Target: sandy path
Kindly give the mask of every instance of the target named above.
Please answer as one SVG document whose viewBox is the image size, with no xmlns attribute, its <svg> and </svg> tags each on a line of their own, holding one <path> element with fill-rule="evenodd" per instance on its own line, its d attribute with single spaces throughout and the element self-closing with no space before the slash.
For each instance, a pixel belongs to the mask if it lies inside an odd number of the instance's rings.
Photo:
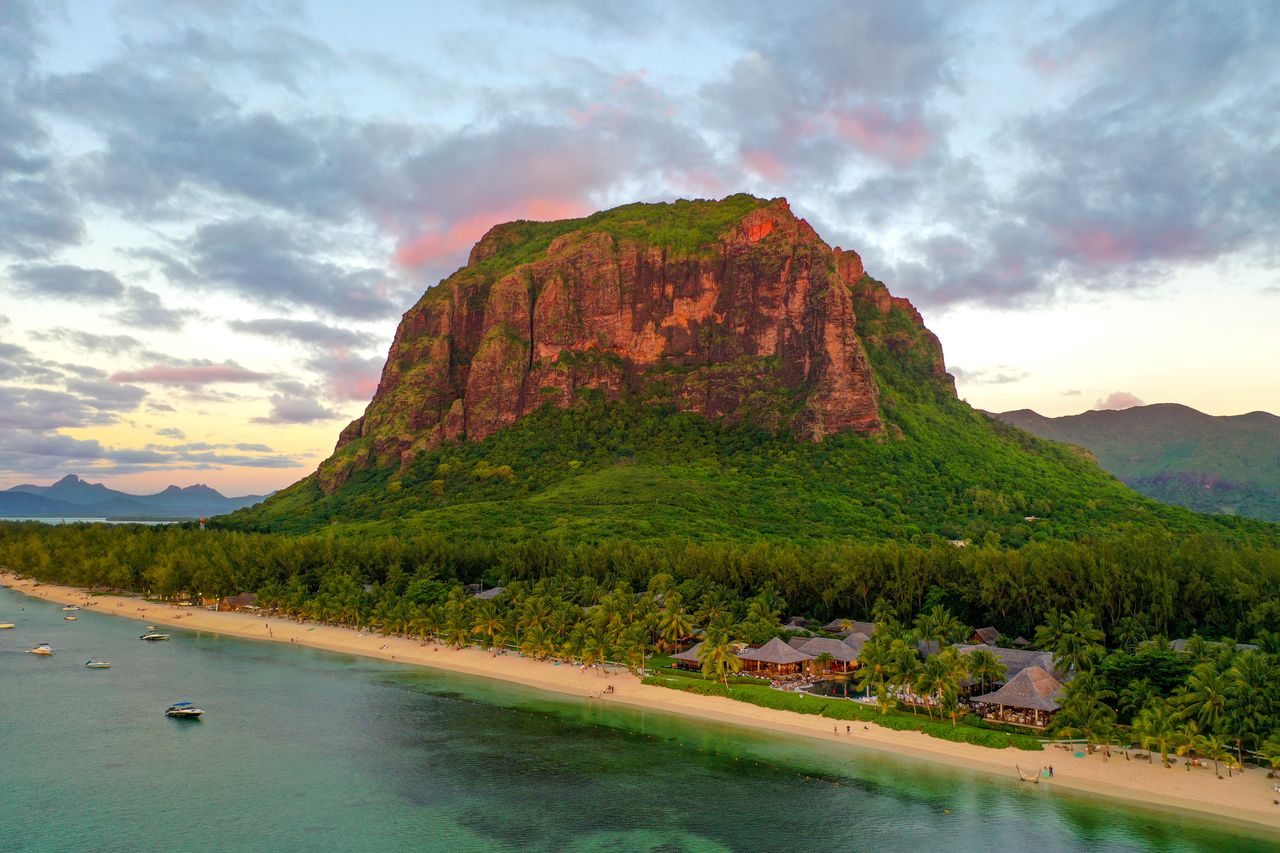
<svg viewBox="0 0 1280 853">
<path fill-rule="evenodd" d="M 212 612 L 201 608 L 152 603 L 139 598 L 88 594 L 82 589 L 37 583 L 0 570 L 0 583 L 20 592 L 62 604 L 76 603 L 84 608 L 143 621 L 258 640 L 290 643 L 508 681 L 546 690 L 763 730 L 812 737 L 835 743 L 914 757 L 1011 779 L 1016 777 L 1015 764 L 1027 771 L 1052 763 L 1056 775 L 1041 784 L 1145 804 L 1156 808 L 1196 812 L 1213 819 L 1244 823 L 1280 832 L 1280 797 L 1263 770 L 1253 769 L 1219 781 L 1210 768 L 1163 768 L 1158 761 L 1127 760 L 1118 752 L 1106 763 L 1099 754 L 1080 759 L 1058 748 L 1039 753 L 1010 749 L 999 750 L 941 740 L 915 732 L 901 732 L 855 722 L 849 735 L 842 721 L 834 734 L 830 719 L 758 707 L 726 698 L 701 696 L 645 685 L 626 671 L 611 671 L 607 677 L 569 665 L 558 666 L 509 654 L 496 656 L 479 649 L 454 650 L 436 644 L 422 645 L 417 641 L 240 612 Z M 605 685 L 612 685 L 615 692 L 601 695 Z"/>
</svg>

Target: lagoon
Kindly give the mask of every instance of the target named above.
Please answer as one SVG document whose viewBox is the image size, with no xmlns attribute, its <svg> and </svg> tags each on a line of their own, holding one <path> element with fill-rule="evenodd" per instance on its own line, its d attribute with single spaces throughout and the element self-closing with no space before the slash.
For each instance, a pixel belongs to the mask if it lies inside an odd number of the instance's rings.
<svg viewBox="0 0 1280 853">
<path fill-rule="evenodd" d="M 174 629 L 169 643 L 139 643 L 143 623 L 87 611 L 66 623 L 58 606 L 0 589 L 0 619 L 18 626 L 0 634 L 0 848 L 37 851 L 74 849 L 303 850 L 900 850 L 945 846 L 949 850 L 1274 850 L 1274 837 L 1254 836 L 1167 814 L 898 758 L 718 725 L 328 652 Z M 163 708 L 188 698 L 207 711 L 199 723 L 166 719 Z M 50 642 L 57 652 L 48 659 L 24 653 L 37 642 Z M 110 670 L 85 670 L 90 656 L 113 661 Z"/>
</svg>

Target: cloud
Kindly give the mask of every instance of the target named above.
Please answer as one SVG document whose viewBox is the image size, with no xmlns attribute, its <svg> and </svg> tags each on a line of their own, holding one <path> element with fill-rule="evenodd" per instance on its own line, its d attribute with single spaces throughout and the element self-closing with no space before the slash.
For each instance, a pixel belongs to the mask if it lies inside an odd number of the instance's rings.
<svg viewBox="0 0 1280 853">
<path fill-rule="evenodd" d="M 117 422 L 119 413 L 133 410 L 143 398 L 135 389 L 124 389 L 116 393 L 90 385 L 76 386 L 69 382 L 75 391 L 62 391 L 44 388 L 0 386 L 0 427 L 13 429 L 44 430 L 108 425 Z"/>
<path fill-rule="evenodd" d="M 196 387 L 213 384 L 258 382 L 270 379 L 272 375 L 246 369 L 231 362 L 221 364 L 156 365 L 151 367 L 135 370 L 118 371 L 109 378 L 113 382 L 136 382 L 177 386 L 189 386 Z"/>
<path fill-rule="evenodd" d="M 316 257 L 322 251 L 300 226 L 294 228 L 259 217 L 210 223 L 199 228 L 189 248 L 183 284 L 216 287 L 277 310 L 305 306 L 343 317 L 374 319 L 397 315 L 406 308 L 405 287 L 378 269 L 351 267 Z"/>
<path fill-rule="evenodd" d="M 958 383 L 969 385 L 992 385 L 1011 384 L 1020 382 L 1030 376 L 1028 372 L 1002 365 L 997 367 L 972 370 L 951 366 L 949 370 L 955 378 Z"/>
<path fill-rule="evenodd" d="M 168 427 L 155 430 L 158 436 L 172 438 L 178 440 L 182 440 L 186 438 L 184 431 L 175 427 Z"/>
<path fill-rule="evenodd" d="M 10 267 L 7 272 L 9 287 L 19 295 L 34 298 L 61 298 L 73 300 L 94 302 L 113 299 L 124 294 L 124 285 L 115 275 L 105 270 L 89 269 L 71 265 L 30 265 L 18 267 Z"/>
<path fill-rule="evenodd" d="M 112 315 L 115 320 L 124 325 L 142 329 L 154 330 L 179 331 L 189 320 L 199 315 L 195 309 L 168 309 L 157 294 L 144 288 L 131 286 L 126 289 L 123 306 Z"/>
<path fill-rule="evenodd" d="M 136 351 L 144 345 L 138 338 L 129 335 L 117 334 L 111 335 L 94 333 L 78 330 L 60 327 L 45 331 L 32 333 L 32 337 L 41 341 L 57 341 L 87 352 L 101 352 L 114 355 Z"/>
<path fill-rule="evenodd" d="M 303 360 L 306 367 L 324 378 L 329 396 L 336 400 L 368 401 L 375 391 L 384 361 L 382 356 L 362 356 L 352 350 L 364 349 L 372 345 L 374 337 L 365 333 L 331 326 L 317 321 L 271 318 L 243 321 L 233 320 L 228 324 L 233 330 L 270 338 L 287 338 L 303 344 L 310 354 Z"/>
<path fill-rule="evenodd" d="M 1121 410 L 1145 405 L 1144 401 L 1132 393 L 1123 391 L 1116 391 L 1096 401 L 1093 407 L 1094 410 Z"/>
<path fill-rule="evenodd" d="M 1069 389 L 1061 392 L 1061 396 L 1067 397 L 1080 396 L 1084 393 L 1078 389 Z"/>
<path fill-rule="evenodd" d="M 252 419 L 256 423 L 278 425 L 302 424 L 339 418 L 343 416 L 323 406 L 313 398 L 276 394 L 271 397 L 272 408 L 269 415 Z"/>
</svg>

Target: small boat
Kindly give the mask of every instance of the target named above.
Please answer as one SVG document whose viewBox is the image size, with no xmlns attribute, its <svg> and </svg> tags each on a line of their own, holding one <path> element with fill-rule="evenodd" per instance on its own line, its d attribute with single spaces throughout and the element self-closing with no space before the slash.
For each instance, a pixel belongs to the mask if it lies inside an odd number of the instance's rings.
<svg viewBox="0 0 1280 853">
<path fill-rule="evenodd" d="M 65 621 L 76 621 L 77 617 L 73 615 L 68 614 L 63 617 Z"/>
<path fill-rule="evenodd" d="M 139 636 L 141 640 L 152 641 L 163 641 L 169 639 L 169 634 L 150 632 Z"/>
<path fill-rule="evenodd" d="M 67 612 L 73 612 L 82 609 L 76 605 L 73 604 L 62 607 L 62 611 Z"/>
<path fill-rule="evenodd" d="M 85 668 L 101 669 L 110 668 L 110 662 L 95 659 L 91 659 L 85 663 Z"/>
<path fill-rule="evenodd" d="M 146 626 L 148 631 L 153 631 L 157 630 L 157 626 L 153 625 L 149 625 L 147 626 Z"/>
<path fill-rule="evenodd" d="M 166 716 L 175 718 L 190 719 L 198 718 L 203 714 L 203 710 L 195 707 L 192 702 L 177 702 L 168 707 L 165 711 Z"/>
<path fill-rule="evenodd" d="M 40 655 L 51 655 L 54 653 L 52 647 L 47 643 L 42 643 L 29 650 L 29 653 Z"/>
<path fill-rule="evenodd" d="M 13 623 L 0 623 L 0 629 L 13 629 L 16 625 Z"/>
</svg>

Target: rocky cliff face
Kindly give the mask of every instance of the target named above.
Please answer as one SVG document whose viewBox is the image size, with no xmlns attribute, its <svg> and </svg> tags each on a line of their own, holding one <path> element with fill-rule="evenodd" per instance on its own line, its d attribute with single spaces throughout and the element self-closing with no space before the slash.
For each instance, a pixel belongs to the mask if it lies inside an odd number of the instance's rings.
<svg viewBox="0 0 1280 853">
<path fill-rule="evenodd" d="M 556 223 L 511 223 L 493 228 L 472 250 L 468 265 L 428 292 L 401 320 L 377 391 L 365 414 L 342 431 L 335 455 L 319 469 L 321 487 L 331 492 L 357 467 L 407 465 L 416 453 L 445 441 L 482 439 L 544 405 L 569 406 L 580 393 L 592 391 L 613 399 L 628 395 L 730 422 L 748 420 L 768 429 L 788 428 L 809 441 L 848 429 L 872 435 L 884 429 L 872 364 L 860 335 L 875 327 L 877 349 L 913 348 L 927 362 L 927 378 L 954 393 L 936 338 L 924 328 L 915 309 L 866 276 L 858 254 L 828 247 L 805 221 L 794 216 L 785 201 L 735 196 L 723 201 L 629 206 L 581 220 Z"/>
</svg>

